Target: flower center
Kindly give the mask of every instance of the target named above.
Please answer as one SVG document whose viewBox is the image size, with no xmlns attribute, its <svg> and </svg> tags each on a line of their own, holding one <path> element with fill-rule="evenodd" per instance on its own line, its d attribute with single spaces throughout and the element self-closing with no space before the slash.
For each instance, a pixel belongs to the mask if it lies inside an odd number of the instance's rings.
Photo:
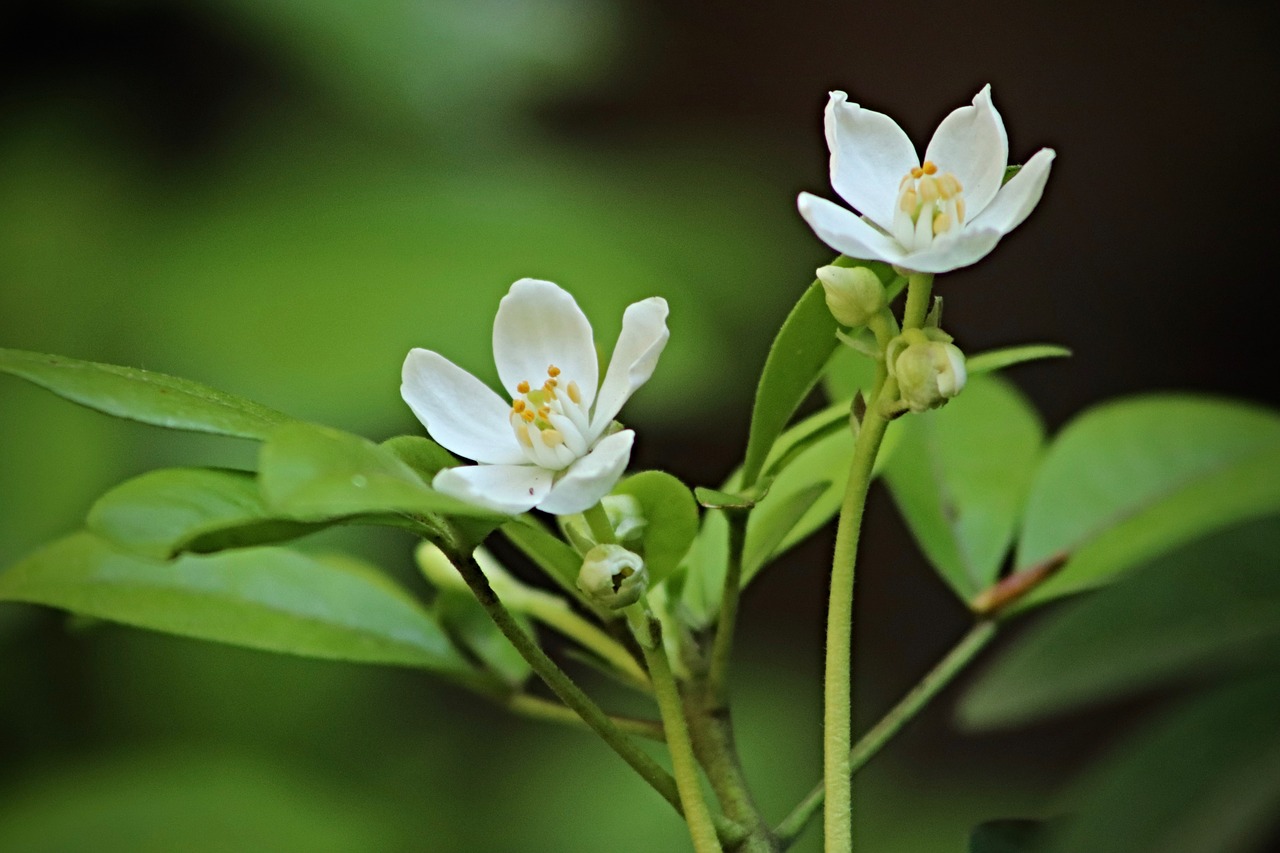
<svg viewBox="0 0 1280 853">
<path fill-rule="evenodd" d="M 922 165 L 911 169 L 901 180 L 892 226 L 893 236 L 909 251 L 919 251 L 929 248 L 937 237 L 959 230 L 965 220 L 965 208 L 962 185 L 952 172 L 939 172 L 936 164 L 927 159 Z"/>
<path fill-rule="evenodd" d="M 546 379 L 536 389 L 528 379 L 517 385 L 519 395 L 513 401 L 509 419 L 517 439 L 529 460 L 542 467 L 559 471 L 587 453 L 590 448 L 589 435 L 589 417 L 577 382 L 563 380 L 559 367 L 548 365 Z"/>
</svg>

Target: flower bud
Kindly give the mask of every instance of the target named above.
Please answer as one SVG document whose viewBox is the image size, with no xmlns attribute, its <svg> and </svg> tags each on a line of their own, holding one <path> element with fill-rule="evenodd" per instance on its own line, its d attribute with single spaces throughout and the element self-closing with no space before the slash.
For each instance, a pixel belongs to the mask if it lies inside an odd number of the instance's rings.
<svg viewBox="0 0 1280 853">
<path fill-rule="evenodd" d="M 616 611 L 639 601 L 646 591 L 648 583 L 648 573 L 642 558 L 637 554 L 619 545 L 607 544 L 596 546 L 586 553 L 577 581 L 577 586 L 594 604 Z"/>
<path fill-rule="evenodd" d="M 617 541 L 624 545 L 639 547 L 647 524 L 641 503 L 633 495 L 606 495 L 601 501 Z M 565 536 L 578 552 L 584 554 L 597 544 L 590 528 L 582 514 L 557 516 L 560 526 Z"/>
<path fill-rule="evenodd" d="M 912 412 L 920 412 L 941 406 L 949 399 L 958 395 L 965 385 L 967 377 L 964 354 L 951 341 L 950 336 L 937 330 L 923 330 L 913 329 L 907 331 L 890 343 L 887 353 L 887 363 L 890 375 L 897 380 L 901 397 Z"/>
<path fill-rule="evenodd" d="M 865 325 L 869 319 L 885 307 L 885 291 L 879 277 L 867 267 L 848 268 L 829 265 L 819 268 L 816 273 L 824 288 L 827 306 L 837 321 L 848 328 Z"/>
</svg>

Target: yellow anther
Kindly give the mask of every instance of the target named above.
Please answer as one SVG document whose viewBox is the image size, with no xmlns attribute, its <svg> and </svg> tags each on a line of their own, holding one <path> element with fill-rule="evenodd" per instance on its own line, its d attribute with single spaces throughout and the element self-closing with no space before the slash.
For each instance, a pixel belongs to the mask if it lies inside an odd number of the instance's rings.
<svg viewBox="0 0 1280 853">
<path fill-rule="evenodd" d="M 902 211 L 910 215 L 915 213 L 919 200 L 916 191 L 912 189 L 905 192 L 900 196 L 899 206 Z"/>
<path fill-rule="evenodd" d="M 528 433 L 528 428 L 521 423 L 515 431 L 519 443 L 526 447 L 532 447 L 532 441 Z"/>
<path fill-rule="evenodd" d="M 938 235 L 944 233 L 950 229 L 951 225 L 951 220 L 947 213 L 940 213 L 933 219 L 933 231 L 934 235 Z"/>
<path fill-rule="evenodd" d="M 926 160 L 922 165 L 922 172 L 927 175 L 934 175 L 937 171 L 937 166 L 932 161 Z"/>
<path fill-rule="evenodd" d="M 517 391 L 522 394 L 528 394 L 531 388 L 529 381 L 521 381 L 517 386 Z"/>
<path fill-rule="evenodd" d="M 924 177 L 917 182 L 918 190 L 921 200 L 926 204 L 930 204 L 938 200 L 940 195 L 937 181 L 930 177 Z"/>
<path fill-rule="evenodd" d="M 962 189 L 961 185 L 957 178 L 951 173 L 945 173 L 937 178 L 939 188 L 942 198 L 949 199 L 959 194 Z"/>
<path fill-rule="evenodd" d="M 913 167 L 910 171 L 910 177 L 917 179 L 921 177 L 925 173 L 921 167 Z"/>
<path fill-rule="evenodd" d="M 549 416 L 550 410 L 548 406 L 543 406 L 538 409 L 538 415 L 545 419 Z"/>
<path fill-rule="evenodd" d="M 526 423 L 532 423 L 535 419 L 536 415 L 532 410 L 526 409 L 520 412 L 520 416 Z"/>
<path fill-rule="evenodd" d="M 547 370 L 548 375 L 553 378 L 554 378 L 560 375 L 561 371 L 559 368 L 554 365 L 550 365 Z"/>
<path fill-rule="evenodd" d="M 564 443 L 564 439 L 562 435 L 558 430 L 552 429 L 546 429 L 541 432 L 542 442 L 549 447 L 555 447 Z"/>
<path fill-rule="evenodd" d="M 965 221 L 965 203 L 963 198 L 958 198 L 955 203 L 955 207 L 957 222 L 962 223 Z"/>
<path fill-rule="evenodd" d="M 518 399 L 513 402 L 512 406 L 512 410 L 517 413 L 523 412 L 527 405 L 524 399 Z"/>
<path fill-rule="evenodd" d="M 554 378 L 551 378 L 546 381 L 544 388 L 545 387 L 550 389 L 558 386 L 558 381 Z"/>
<path fill-rule="evenodd" d="M 581 404 L 582 400 L 579 387 L 575 381 L 570 381 L 567 390 L 568 395 L 571 401 L 576 404 Z"/>
</svg>

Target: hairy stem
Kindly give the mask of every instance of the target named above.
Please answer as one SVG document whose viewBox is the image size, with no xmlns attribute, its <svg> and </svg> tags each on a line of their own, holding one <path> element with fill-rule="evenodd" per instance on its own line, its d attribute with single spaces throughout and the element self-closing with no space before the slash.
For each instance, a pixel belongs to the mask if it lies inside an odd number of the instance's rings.
<svg viewBox="0 0 1280 853">
<path fill-rule="evenodd" d="M 928 704 L 990 641 L 996 633 L 996 622 L 983 620 L 976 623 L 952 649 L 870 730 L 853 746 L 849 756 L 850 774 L 856 773 L 890 740 Z M 776 833 L 785 848 L 794 842 L 824 801 L 825 789 L 820 782 L 792 811 L 777 827 Z"/>
<path fill-rule="evenodd" d="M 728 549 L 728 561 L 719 616 L 717 622 L 711 653 L 708 679 L 713 701 L 717 706 L 726 706 L 728 698 L 728 676 L 739 605 L 743 554 L 748 513 L 730 510 L 727 514 L 729 528 Z"/>
</svg>

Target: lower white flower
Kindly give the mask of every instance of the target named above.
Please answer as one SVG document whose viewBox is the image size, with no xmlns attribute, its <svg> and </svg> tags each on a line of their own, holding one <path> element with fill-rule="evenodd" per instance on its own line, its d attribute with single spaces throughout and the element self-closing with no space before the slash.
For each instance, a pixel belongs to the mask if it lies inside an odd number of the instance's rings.
<svg viewBox="0 0 1280 853">
<path fill-rule="evenodd" d="M 509 404 L 472 375 L 435 352 L 415 348 L 407 355 L 402 374 L 401 395 L 438 444 L 458 455 L 479 463 L 439 471 L 432 484 L 437 491 L 505 513 L 516 514 L 535 507 L 554 514 L 580 513 L 593 506 L 613 488 L 627 466 L 634 437 L 632 430 L 611 431 L 614 419 L 627 399 L 650 378 L 668 338 L 666 301 L 656 296 L 630 305 L 623 314 L 623 327 L 601 385 L 591 325 L 571 295 L 551 282 L 521 278 L 500 302 L 493 330 L 494 357 L 500 380 L 513 402 Z"/>
</svg>

